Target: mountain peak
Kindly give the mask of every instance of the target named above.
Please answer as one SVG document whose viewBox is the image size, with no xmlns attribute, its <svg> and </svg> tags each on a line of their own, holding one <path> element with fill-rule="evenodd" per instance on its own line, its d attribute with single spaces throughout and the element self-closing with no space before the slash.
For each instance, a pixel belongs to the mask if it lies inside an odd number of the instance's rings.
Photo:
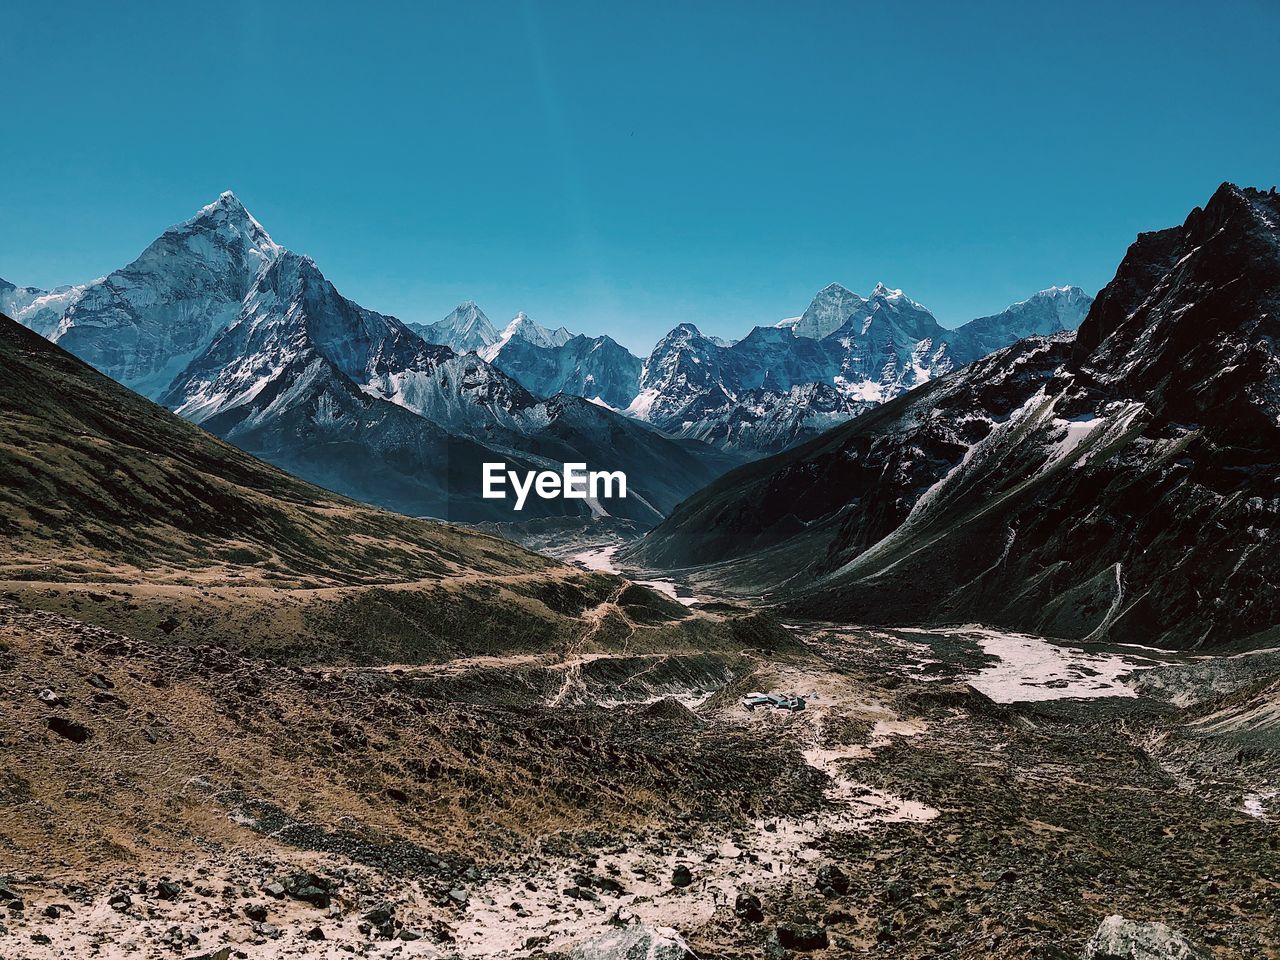
<svg viewBox="0 0 1280 960">
<path fill-rule="evenodd" d="M 278 254 L 284 249 L 274 242 L 260 222 L 256 220 L 235 194 L 229 190 L 221 193 L 217 199 L 201 208 L 194 217 L 172 229 L 178 232 L 187 233 L 197 230 L 207 230 L 218 232 L 242 233 L 269 258 Z"/>
<path fill-rule="evenodd" d="M 421 335 L 429 343 L 447 345 L 459 354 L 478 353 L 498 341 L 499 334 L 483 311 L 473 299 L 463 300 L 446 318 L 431 324 L 409 324 L 410 328 Z"/>
<path fill-rule="evenodd" d="M 1275 360 L 1265 355 L 1274 341 L 1275 305 L 1280 297 L 1280 195 L 1224 182 L 1202 208 L 1196 207 L 1181 226 L 1141 234 L 1128 250 L 1111 282 L 1100 292 L 1078 335 L 1072 361 L 1079 369 L 1087 365 L 1099 379 L 1134 390 L 1144 389 L 1158 376 L 1205 375 L 1211 362 L 1219 365 L 1213 379 L 1231 369 L 1233 383 L 1245 382 L 1246 370 L 1272 369 Z"/>
<path fill-rule="evenodd" d="M 1256 227 L 1261 227 L 1264 233 L 1275 235 L 1280 231 L 1280 219 L 1276 216 L 1280 201 L 1274 187 L 1269 191 L 1252 188 L 1242 188 L 1231 182 L 1224 182 L 1218 188 L 1203 208 L 1196 207 L 1187 218 L 1184 228 L 1208 235 L 1215 232 L 1229 220 L 1237 216 L 1243 216 Z"/>
<path fill-rule="evenodd" d="M 667 335 L 664 339 L 669 339 L 678 336 L 678 339 L 687 339 L 691 337 L 702 337 L 701 331 L 695 324 L 688 322 L 681 322 L 674 328 Z"/>
<path fill-rule="evenodd" d="M 795 335 L 793 329 L 785 326 L 775 325 L 771 326 L 755 326 L 741 342 L 745 343 L 749 341 L 756 344 L 765 343 L 785 343 L 791 340 Z"/>
<path fill-rule="evenodd" d="M 467 299 L 461 302 L 442 322 L 451 323 L 457 323 L 474 324 L 478 323 L 489 324 L 489 320 L 482 310 L 474 300 Z"/>
<path fill-rule="evenodd" d="M 192 219 L 196 220 L 213 217 L 220 214 L 235 217 L 252 219 L 247 209 L 235 194 L 229 190 L 223 192 L 212 202 L 202 207 Z"/>
<path fill-rule="evenodd" d="M 838 282 L 831 282 L 822 288 L 816 296 L 847 295 L 854 295 L 852 291 Z"/>
<path fill-rule="evenodd" d="M 867 301 L 841 284 L 832 282 L 820 290 L 800 317 L 785 319 L 774 326 L 781 328 L 790 328 L 796 336 L 814 339 L 821 339 L 838 329 L 853 315 L 863 309 Z"/>
<path fill-rule="evenodd" d="M 490 362 L 494 361 L 506 345 L 514 339 L 519 339 L 538 347 L 550 348 L 561 347 L 572 338 L 572 334 L 562 326 L 553 331 L 536 322 L 523 311 L 519 311 L 494 342 L 481 351 L 482 358 Z"/>
</svg>

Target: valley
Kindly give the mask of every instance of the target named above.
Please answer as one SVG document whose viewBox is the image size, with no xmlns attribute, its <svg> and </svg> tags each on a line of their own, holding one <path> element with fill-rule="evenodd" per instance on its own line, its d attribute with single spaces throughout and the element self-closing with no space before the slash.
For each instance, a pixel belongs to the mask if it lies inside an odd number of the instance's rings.
<svg viewBox="0 0 1280 960">
<path fill-rule="evenodd" d="M 1063 286 L 949 333 L 901 290 L 825 288 L 804 315 L 727 344 L 681 323 L 639 368 L 612 348 L 518 316 L 500 335 L 474 303 L 418 330 L 343 298 L 310 260 L 276 245 L 230 193 L 162 236 L 135 263 L 82 290 L 0 290 L 31 326 L 0 322 L 0 957 L 159 957 L 193 960 L 339 956 L 575 960 L 884 956 L 912 960 L 1110 960 L 1118 938 L 1131 957 L 1188 960 L 1280 958 L 1280 665 L 1274 612 L 1276 195 L 1225 185 L 1180 227 L 1141 236 L 1097 300 Z M 629 468 L 627 509 L 552 508 L 526 519 L 478 507 L 458 477 L 496 456 L 527 474 L 569 463 Z M 662 386 L 634 394 L 626 415 L 590 391 L 606 368 Z M 505 369 L 557 385 L 534 392 Z"/>
</svg>

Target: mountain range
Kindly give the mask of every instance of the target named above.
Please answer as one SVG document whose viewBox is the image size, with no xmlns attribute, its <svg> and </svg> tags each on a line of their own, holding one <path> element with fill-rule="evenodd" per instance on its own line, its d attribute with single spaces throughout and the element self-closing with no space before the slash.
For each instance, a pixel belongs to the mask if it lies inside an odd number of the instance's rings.
<svg viewBox="0 0 1280 960">
<path fill-rule="evenodd" d="M 407 324 L 342 297 L 313 261 L 278 244 L 229 191 L 182 224 L 165 231 L 130 264 L 90 283 L 47 291 L 0 282 L 0 308 L 121 383 L 275 464 L 341 493 L 402 512 L 472 521 L 608 514 L 652 526 L 683 499 L 740 462 L 788 448 L 1024 335 L 1073 328 L 1090 301 L 1079 288 L 1051 288 L 998 314 L 948 331 L 919 303 L 880 284 L 866 299 L 834 283 L 820 292 L 801 317 L 753 330 L 736 343 L 704 336 L 692 324 L 680 324 L 642 361 L 608 336 L 589 337 L 546 327 L 521 312 L 500 331 L 471 300 L 435 324 Z M 518 470 L 557 469 L 565 462 L 629 472 L 629 498 L 605 503 L 535 499 L 517 516 L 509 503 L 480 497 L 481 464 L 499 460 Z"/>
<path fill-rule="evenodd" d="M 916 386 L 1025 337 L 1075 329 L 1092 301 L 1079 287 L 1051 287 L 990 317 L 979 318 L 953 330 L 942 327 L 930 311 L 898 291 L 879 284 L 866 299 L 835 283 L 820 291 L 801 316 L 754 328 L 744 339 L 731 342 L 704 335 L 691 323 L 678 324 L 643 361 L 607 336 L 591 338 L 543 327 L 521 313 L 500 333 L 473 301 L 465 302 L 441 322 L 414 327 L 429 342 L 444 344 L 459 352 L 474 351 L 537 395 L 571 394 L 597 400 L 675 436 L 697 439 L 747 459 L 784 450 Z"/>
<path fill-rule="evenodd" d="M 342 296 L 311 260 L 277 245 L 233 194 L 225 193 L 190 220 L 164 232 L 133 263 L 79 289 L 52 295 L 7 285 L 3 294 L 20 318 L 109 376 L 249 451 L 340 493 L 406 513 L 472 521 L 559 515 L 612 515 L 652 525 L 687 495 L 733 464 L 734 459 L 698 442 L 667 437 L 656 429 L 577 396 L 537 397 L 483 358 L 429 343 L 397 319 L 367 309 Z M 567 461 L 629 473 L 628 497 L 607 502 L 530 498 L 521 516 L 513 514 L 511 502 L 481 499 L 481 463 L 501 461 L 518 470 L 555 469 Z M 470 321 L 473 336 L 486 336 L 478 309 Z M 55 324 L 49 305 L 58 298 L 65 309 Z"/>
<path fill-rule="evenodd" d="M 772 591 L 792 616 L 817 615 L 870 624 L 975 622 L 1058 637 L 1186 647 L 1275 639 L 1280 598 L 1280 348 L 1280 197 L 1226 183 L 1180 226 L 1140 235 L 1076 332 L 1027 339 L 923 386 L 788 452 L 739 468 L 684 503 L 633 552 L 630 560 L 658 567 L 697 567 L 695 576 L 749 592 Z M 989 343 L 993 324 L 981 323 L 980 334 Z M 832 320 L 815 315 L 815 330 Z"/>
<path fill-rule="evenodd" d="M 675 435 L 700 439 L 751 457 L 781 451 L 907 391 L 1026 336 L 1075 329 L 1092 299 L 1077 287 L 1052 287 L 991 317 L 974 320 L 955 329 L 943 328 L 928 310 L 899 291 L 878 284 L 867 299 L 835 283 L 820 291 L 802 315 L 769 327 L 756 327 L 743 339 L 725 346 L 707 337 L 691 324 L 682 324 L 661 340 L 643 366 L 638 394 L 627 411 Z"/>
<path fill-rule="evenodd" d="M 634 398 L 638 385 L 642 361 L 608 336 L 589 337 L 572 334 L 562 326 L 552 331 L 520 312 L 500 333 L 474 301 L 466 301 L 458 306 L 449 316 L 433 324 L 408 324 L 428 342 L 445 345 L 459 353 L 475 353 L 510 376 L 534 394 L 547 397 L 563 393 L 598 401 L 614 409 L 625 408 Z"/>
</svg>

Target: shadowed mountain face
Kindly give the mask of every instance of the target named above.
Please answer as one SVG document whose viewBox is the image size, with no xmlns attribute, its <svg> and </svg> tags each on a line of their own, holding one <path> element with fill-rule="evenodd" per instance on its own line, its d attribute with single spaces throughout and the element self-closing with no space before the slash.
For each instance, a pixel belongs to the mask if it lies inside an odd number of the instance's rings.
<svg viewBox="0 0 1280 960">
<path fill-rule="evenodd" d="M 1266 638 L 1278 629 L 1280 500 L 1280 198 L 1227 184 L 1179 227 L 1139 236 L 1077 333 L 1026 341 L 900 398 L 793 451 L 733 472 L 686 502 L 637 549 L 636 558 L 663 566 L 722 564 L 706 575 L 746 589 L 781 589 L 793 613 L 880 623 L 976 621 L 1059 636 L 1192 647 Z"/>
<path fill-rule="evenodd" d="M 492 360 L 494 365 L 536 394 L 547 397 L 562 393 L 602 402 L 615 409 L 625 409 L 635 397 L 642 361 L 606 335 L 594 338 L 577 335 L 558 345 L 540 345 L 522 337 L 512 338 L 497 351 Z"/>
</svg>

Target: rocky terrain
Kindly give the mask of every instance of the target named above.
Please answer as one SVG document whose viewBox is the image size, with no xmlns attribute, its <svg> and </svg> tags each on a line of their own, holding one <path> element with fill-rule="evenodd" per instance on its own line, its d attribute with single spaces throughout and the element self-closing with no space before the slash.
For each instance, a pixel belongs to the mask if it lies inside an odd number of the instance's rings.
<svg viewBox="0 0 1280 960">
<path fill-rule="evenodd" d="M 39 609 L 11 593 L 0 608 L 0 681 L 5 691 L 0 803 L 3 957 L 226 956 L 621 957 L 639 941 L 663 956 L 1080 957 L 1116 914 L 1148 943 L 1164 926 L 1203 958 L 1280 957 L 1277 828 L 1249 799 L 1261 752 L 1234 756 L 1166 700 L 1135 695 L 1130 682 L 1165 668 L 1121 653 L 1068 654 L 1061 678 L 988 654 L 970 635 L 867 631 L 812 624 L 758 629 L 735 649 L 638 652 L 592 643 L 577 649 L 363 665 L 325 660 L 292 664 L 222 645 L 142 641 Z M 754 688 L 806 695 L 804 712 L 745 711 L 738 698 Z M 1100 662 L 1118 657 L 1120 677 L 1089 687 Z M 1023 668 L 1020 680 L 977 691 L 1002 673 Z"/>
</svg>

